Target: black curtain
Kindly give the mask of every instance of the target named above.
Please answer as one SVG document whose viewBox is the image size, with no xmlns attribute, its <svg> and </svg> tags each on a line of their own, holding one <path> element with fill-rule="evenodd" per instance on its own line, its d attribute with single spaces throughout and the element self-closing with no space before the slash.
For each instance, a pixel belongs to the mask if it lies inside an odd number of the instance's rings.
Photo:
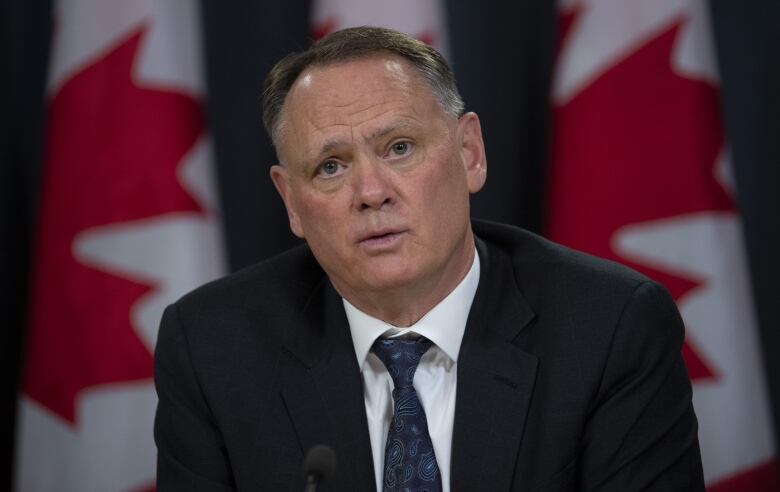
<svg viewBox="0 0 780 492">
<path fill-rule="evenodd" d="M 208 94 L 207 115 L 214 140 L 225 234 L 230 267 L 234 270 L 287 249 L 298 241 L 289 230 L 286 213 L 269 177 L 269 167 L 276 162 L 275 153 L 262 125 L 261 110 L 262 81 L 275 62 L 290 52 L 305 49 L 309 44 L 309 0 L 269 0 L 261 2 L 222 2 L 202 1 L 203 34 L 205 38 Z"/>
<path fill-rule="evenodd" d="M 726 0 L 715 0 L 710 3 L 721 79 L 722 108 L 724 112 L 727 138 L 731 151 L 737 185 L 738 203 L 742 215 L 755 302 L 766 368 L 775 426 L 776 443 L 780 443 L 780 358 L 776 357 L 780 350 L 780 315 L 776 283 L 780 277 L 780 193 L 775 189 L 780 183 L 780 49 L 780 1 L 764 0 L 743 4 Z"/>
<path fill-rule="evenodd" d="M 51 6 L 49 1 L 6 0 L 0 3 L 0 314 L 0 421 L 0 489 L 10 490 L 10 478 L 12 473 L 16 391 L 20 371 L 21 351 L 28 282 L 28 272 L 33 240 L 43 134 L 45 85 L 51 27 Z"/>
<path fill-rule="evenodd" d="M 449 0 L 450 56 L 468 109 L 478 112 L 482 121 L 489 163 L 489 183 L 472 201 L 473 216 L 518 224 L 538 232 L 543 227 L 544 179 L 547 150 L 548 95 L 556 25 L 555 5 L 548 0 L 487 3 L 470 0 Z M 214 141 L 230 269 L 238 269 L 288 248 L 297 241 L 289 231 L 285 212 L 267 174 L 276 157 L 262 128 L 260 101 L 261 82 L 273 63 L 290 51 L 303 49 L 310 43 L 308 22 L 309 0 L 267 0 L 259 2 L 202 2 L 208 88 L 207 115 Z M 780 196 L 776 191 L 780 162 L 780 97 L 776 94 L 780 85 L 780 4 L 774 0 L 757 0 L 749 5 L 720 0 L 711 3 L 722 82 L 722 97 L 744 223 L 757 308 L 775 412 L 776 429 L 780 429 L 780 360 L 773 355 L 780 349 L 780 323 L 772 281 L 780 276 L 780 222 L 774 214 L 780 209 Z M 9 0 L 0 3 L 0 265 L 0 306 L 4 319 L 0 333 L 0 358 L 3 362 L 2 439 L 0 488 L 9 488 L 12 465 L 14 415 L 21 341 L 24 333 L 25 299 L 36 208 L 44 122 L 44 91 L 51 23 L 51 1 Z"/>
</svg>

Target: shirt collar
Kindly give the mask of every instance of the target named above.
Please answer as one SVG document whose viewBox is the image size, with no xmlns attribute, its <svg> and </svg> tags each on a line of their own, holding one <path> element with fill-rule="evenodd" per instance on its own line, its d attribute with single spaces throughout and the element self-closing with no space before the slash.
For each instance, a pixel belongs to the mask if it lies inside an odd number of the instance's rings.
<svg viewBox="0 0 780 492">
<path fill-rule="evenodd" d="M 446 355 L 456 362 L 464 333 L 469 312 L 478 286 L 480 273 L 480 263 L 478 255 L 475 250 L 473 263 L 468 273 L 452 292 L 414 324 L 407 328 L 398 328 L 363 312 L 344 299 L 342 299 L 349 325 L 358 363 L 361 368 L 375 340 L 383 335 L 390 337 L 413 333 L 427 338 L 440 348 Z"/>
</svg>

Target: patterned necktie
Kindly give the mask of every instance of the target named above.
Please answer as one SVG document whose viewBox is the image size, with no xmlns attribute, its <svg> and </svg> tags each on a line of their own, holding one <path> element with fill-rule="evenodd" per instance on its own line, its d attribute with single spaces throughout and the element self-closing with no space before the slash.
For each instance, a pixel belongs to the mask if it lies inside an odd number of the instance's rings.
<svg viewBox="0 0 780 492">
<path fill-rule="evenodd" d="M 441 492 L 441 479 L 428 429 L 425 413 L 413 385 L 413 378 L 421 357 L 432 345 L 431 341 L 421 337 L 416 340 L 406 339 L 378 339 L 374 342 L 372 350 L 385 365 L 394 383 L 395 388 L 392 393 L 394 405 L 393 417 L 389 430 L 385 451 L 384 492 Z"/>
</svg>

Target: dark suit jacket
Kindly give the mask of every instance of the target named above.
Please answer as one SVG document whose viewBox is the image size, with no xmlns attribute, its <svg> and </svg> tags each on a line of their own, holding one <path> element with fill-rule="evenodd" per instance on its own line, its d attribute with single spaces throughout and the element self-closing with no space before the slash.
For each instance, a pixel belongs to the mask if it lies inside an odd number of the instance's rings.
<svg viewBox="0 0 780 492">
<path fill-rule="evenodd" d="M 563 248 L 517 228 L 474 221 L 482 271 L 459 355 L 456 404 L 452 449 L 451 486 L 453 491 L 564 490 L 703 490 L 696 420 L 691 402 L 691 388 L 680 353 L 684 328 L 674 303 L 662 287 L 625 268 Z M 337 453 L 338 464 L 333 476 L 320 487 L 324 491 L 370 491 L 376 489 L 363 398 L 362 380 L 341 300 L 308 249 L 304 246 L 200 288 L 168 307 L 162 320 L 155 357 L 155 379 L 160 401 L 154 431 L 158 449 L 158 487 L 160 491 L 302 490 L 301 464 L 305 450 L 318 443 L 328 443 Z"/>
</svg>

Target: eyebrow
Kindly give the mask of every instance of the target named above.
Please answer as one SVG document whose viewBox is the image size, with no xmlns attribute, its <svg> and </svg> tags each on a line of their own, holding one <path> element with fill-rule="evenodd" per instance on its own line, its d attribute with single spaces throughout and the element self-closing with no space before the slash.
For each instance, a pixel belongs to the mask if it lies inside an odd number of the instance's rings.
<svg viewBox="0 0 780 492">
<path fill-rule="evenodd" d="M 379 139 L 403 129 L 409 129 L 417 127 L 417 125 L 405 122 L 399 122 L 376 130 L 367 136 L 369 141 Z M 334 139 L 326 140 L 317 155 L 329 154 L 341 147 L 348 145 L 348 141 L 340 138 L 336 138 Z"/>
</svg>

